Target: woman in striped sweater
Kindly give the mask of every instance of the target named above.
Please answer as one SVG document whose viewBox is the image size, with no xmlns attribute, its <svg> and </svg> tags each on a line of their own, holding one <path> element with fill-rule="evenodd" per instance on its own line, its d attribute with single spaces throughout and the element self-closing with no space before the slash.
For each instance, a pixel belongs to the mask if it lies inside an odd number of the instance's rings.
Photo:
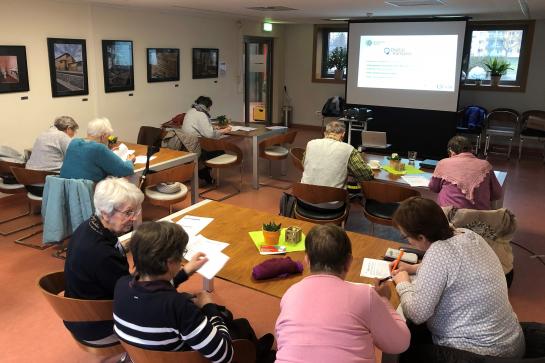
<svg viewBox="0 0 545 363">
<path fill-rule="evenodd" d="M 114 331 L 124 342 L 146 349 L 168 351 L 195 350 L 211 361 L 221 363 L 231 361 L 233 354 L 232 342 L 227 326 L 210 294 L 202 292 L 195 296 L 176 292 L 176 287 L 204 264 L 207 260 L 201 252 L 182 268 L 180 268 L 183 253 L 188 241 L 188 236 L 178 224 L 166 222 L 149 222 L 141 225 L 131 238 L 130 248 L 137 273 L 136 277 L 127 276 L 120 278 L 116 285 L 114 296 Z"/>
</svg>

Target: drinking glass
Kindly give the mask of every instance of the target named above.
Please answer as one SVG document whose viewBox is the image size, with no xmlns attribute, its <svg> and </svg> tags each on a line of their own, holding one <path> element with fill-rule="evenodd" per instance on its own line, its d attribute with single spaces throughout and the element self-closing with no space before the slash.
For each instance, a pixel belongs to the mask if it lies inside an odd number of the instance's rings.
<svg viewBox="0 0 545 363">
<path fill-rule="evenodd" d="M 408 155 L 409 163 L 410 164 L 414 165 L 415 161 L 417 158 L 417 151 L 408 151 Z"/>
</svg>

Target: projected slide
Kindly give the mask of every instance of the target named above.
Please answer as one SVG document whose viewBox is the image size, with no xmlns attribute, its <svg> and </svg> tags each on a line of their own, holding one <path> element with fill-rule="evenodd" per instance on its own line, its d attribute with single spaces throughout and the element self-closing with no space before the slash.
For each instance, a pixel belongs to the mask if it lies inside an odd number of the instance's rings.
<svg viewBox="0 0 545 363">
<path fill-rule="evenodd" d="M 392 89 L 450 92 L 455 91 L 457 57 L 458 35 L 394 35 L 382 36 L 372 35 L 368 36 L 364 35 L 360 39 L 360 49 L 358 70 L 357 87 Z"/>
</svg>

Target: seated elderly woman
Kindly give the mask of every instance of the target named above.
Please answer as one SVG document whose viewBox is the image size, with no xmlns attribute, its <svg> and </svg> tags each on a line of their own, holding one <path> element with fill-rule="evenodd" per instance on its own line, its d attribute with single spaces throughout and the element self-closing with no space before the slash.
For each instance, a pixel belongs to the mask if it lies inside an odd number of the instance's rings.
<svg viewBox="0 0 545 363">
<path fill-rule="evenodd" d="M 141 212 L 141 204 L 144 198 L 143 193 L 133 184 L 122 178 L 107 178 L 96 185 L 94 196 L 95 215 L 85 221 L 74 231 L 68 245 L 67 257 L 64 270 L 65 274 L 65 296 L 82 299 L 99 300 L 108 300 L 113 299 L 115 283 L 122 276 L 129 275 L 129 267 L 124 250 L 118 240 L 118 236 L 129 232 L 138 219 Z M 113 331 L 113 321 L 83 323 L 65 322 L 66 327 L 71 331 L 75 338 L 89 345 L 107 345 L 117 341 Z"/>
<path fill-rule="evenodd" d="M 468 139 L 462 136 L 455 136 L 448 141 L 448 148 L 449 158 L 443 159 L 439 162 L 434 172 L 429 184 L 430 190 L 439 193 L 437 200 L 440 206 L 452 206 L 458 208 L 463 208 L 485 210 L 489 210 L 491 206 L 490 202 L 502 198 L 502 189 L 494 173 L 491 165 L 488 161 L 479 159 L 471 153 L 472 147 Z"/>
<path fill-rule="evenodd" d="M 86 179 L 91 180 L 96 182 L 102 180 L 108 176 L 122 177 L 131 175 L 135 172 L 133 164 L 135 157 L 131 154 L 126 161 L 122 160 L 107 147 L 108 143 L 108 138 L 113 132 L 112 126 L 107 118 L 98 118 L 89 122 L 87 129 L 87 136 L 85 139 L 79 138 L 74 139 L 69 145 L 66 154 L 64 162 L 60 171 L 61 178 Z"/>
<path fill-rule="evenodd" d="M 425 252 L 422 262 L 416 265 L 401 264 L 393 273 L 404 314 L 414 324 L 426 323 L 429 332 L 418 334 L 419 339 L 413 338 L 410 349 L 404 355 L 407 361 L 436 361 L 429 356 L 423 357 L 418 354 L 437 354 L 436 358 L 441 357 L 441 350 L 447 347 L 462 350 L 458 354 L 469 352 L 481 355 L 516 358 L 523 356 L 525 349 L 524 336 L 508 298 L 506 282 L 500 262 L 492 249 L 482 237 L 468 229 L 455 229 L 451 228 L 443 211 L 435 202 L 419 197 L 412 197 L 402 203 L 394 215 L 393 220 L 402 235 L 406 237 L 410 244 Z M 408 274 L 416 274 L 416 279 L 412 283 Z M 428 344 L 426 348 L 422 348 L 422 344 Z M 414 332 L 420 331 L 425 327 L 421 327 Z"/>
<path fill-rule="evenodd" d="M 356 285 L 344 280 L 352 262 L 350 238 L 340 227 L 330 224 L 313 226 L 305 240 L 306 255 L 304 260 L 310 267 L 311 275 L 291 287 L 284 295 L 281 301 L 281 311 L 276 323 L 276 330 L 278 345 L 277 362 L 375 362 L 375 346 L 387 353 L 400 353 L 407 349 L 410 339 L 410 333 L 404 321 L 393 309 L 388 300 L 390 293 L 390 284 L 386 283 L 374 288 L 367 285 Z"/>
<path fill-rule="evenodd" d="M 115 287 L 114 302 L 114 313 L 115 331 L 120 338 L 128 343 L 145 349 L 167 351 L 196 350 L 213 362 L 231 362 L 233 351 L 231 339 L 244 338 L 253 340 L 257 344 L 257 339 L 247 320 L 241 319 L 232 320 L 220 311 L 220 307 L 213 302 L 212 295 L 205 291 L 193 295 L 186 293 L 178 293 L 176 288 L 207 261 L 203 253 L 196 253 L 191 260 L 181 268 L 181 264 L 189 237 L 180 225 L 168 222 L 148 222 L 141 225 L 131 237 L 130 250 L 132 254 L 136 272 L 134 277 L 126 276 L 119 279 Z M 267 353 L 274 339 L 269 333 L 268 345 L 263 353 Z M 260 354 L 257 361 L 262 362 L 264 357 Z M 244 326 L 246 336 L 240 336 Z M 232 326 L 236 326 L 240 329 L 234 331 Z"/>
<path fill-rule="evenodd" d="M 72 117 L 66 116 L 60 116 L 55 119 L 54 126 L 50 127 L 47 131 L 38 136 L 33 146 L 31 155 L 26 164 L 26 169 L 52 171 L 59 171 L 63 163 L 67 148 L 79 127 Z"/>
</svg>

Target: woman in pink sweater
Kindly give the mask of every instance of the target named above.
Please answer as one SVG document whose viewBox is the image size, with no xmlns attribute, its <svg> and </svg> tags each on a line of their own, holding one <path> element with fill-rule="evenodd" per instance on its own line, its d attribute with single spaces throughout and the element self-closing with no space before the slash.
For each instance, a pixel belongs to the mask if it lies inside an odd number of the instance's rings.
<svg viewBox="0 0 545 363">
<path fill-rule="evenodd" d="M 410 341 L 410 333 L 404 321 L 393 309 L 388 301 L 390 290 L 386 283 L 375 289 L 367 285 L 358 285 L 343 281 L 352 261 L 351 243 L 346 233 L 339 227 L 332 225 L 319 225 L 312 228 L 305 240 L 306 253 L 305 261 L 309 266 L 312 274 L 290 288 L 282 298 L 280 314 L 276 323 L 276 329 L 278 348 L 276 363 L 314 362 L 375 363 L 375 346 L 387 353 L 401 353 L 408 348 Z"/>
</svg>

